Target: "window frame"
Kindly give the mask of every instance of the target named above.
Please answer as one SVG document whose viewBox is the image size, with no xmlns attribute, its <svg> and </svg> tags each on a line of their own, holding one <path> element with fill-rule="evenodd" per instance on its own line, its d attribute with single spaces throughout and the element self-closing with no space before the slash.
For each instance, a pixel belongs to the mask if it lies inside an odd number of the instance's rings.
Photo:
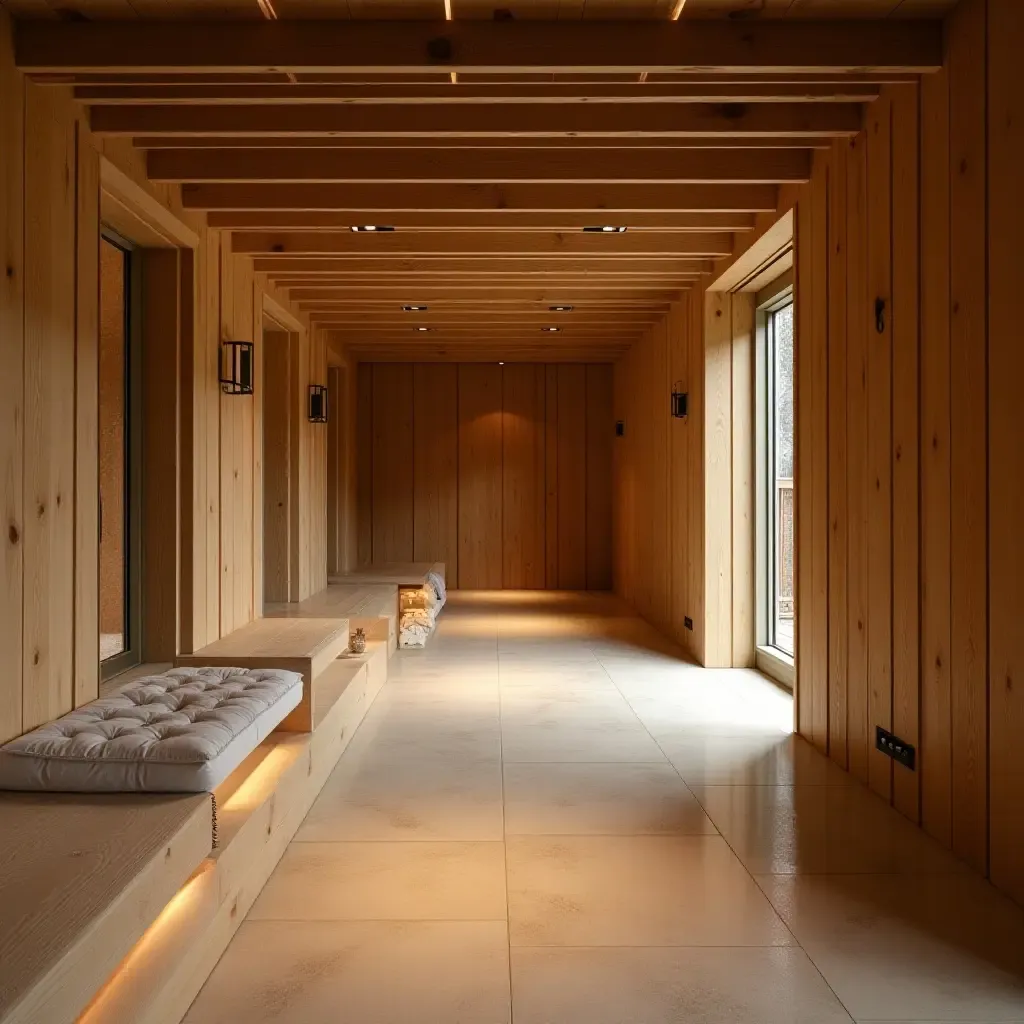
<svg viewBox="0 0 1024 1024">
<path fill-rule="evenodd" d="M 142 257 L 139 247 L 104 223 L 101 227 L 101 243 L 106 242 L 123 251 L 125 258 L 125 419 L 124 440 L 126 532 L 124 577 L 125 613 L 125 649 L 120 653 L 100 662 L 100 680 L 105 682 L 141 664 L 143 647 L 142 580 L 143 563 L 142 524 L 142 434 L 143 426 L 141 402 L 142 388 L 142 310 L 143 306 Z M 102 507 L 98 511 L 102 525 Z"/>
<path fill-rule="evenodd" d="M 787 688 L 793 689 L 795 681 L 795 657 L 776 645 L 773 633 L 773 606 L 777 589 L 777 560 L 774 556 L 775 503 L 769 500 L 769 483 L 774 481 L 774 421 L 771 414 L 774 404 L 775 373 L 769 371 L 774 365 L 771 343 L 771 316 L 795 302 L 793 271 L 787 271 L 756 294 L 755 329 L 755 453 L 756 633 L 756 664 L 760 670 Z"/>
</svg>

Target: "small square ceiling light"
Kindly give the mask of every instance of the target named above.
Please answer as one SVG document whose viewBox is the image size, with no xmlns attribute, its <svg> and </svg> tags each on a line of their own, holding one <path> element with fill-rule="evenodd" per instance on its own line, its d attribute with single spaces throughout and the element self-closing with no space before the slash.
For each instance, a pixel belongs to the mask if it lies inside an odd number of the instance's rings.
<svg viewBox="0 0 1024 1024">
<path fill-rule="evenodd" d="M 427 311 L 428 307 L 424 305 L 403 305 L 401 310 L 408 312 L 418 312 Z"/>
<path fill-rule="evenodd" d="M 562 329 L 557 326 L 546 326 L 540 329 L 544 332 L 558 332 Z"/>
<path fill-rule="evenodd" d="M 585 226 L 582 231 L 589 233 L 623 233 L 627 230 L 627 226 L 603 225 L 597 226 Z"/>
<path fill-rule="evenodd" d="M 369 233 L 392 232 L 396 229 L 392 226 L 380 225 L 374 225 L 352 225 L 349 229 L 353 232 L 365 232 Z"/>
<path fill-rule="evenodd" d="M 571 305 L 554 305 L 549 307 L 549 311 L 554 312 L 571 312 L 575 308 Z"/>
<path fill-rule="evenodd" d="M 419 326 L 414 329 L 418 332 L 429 332 L 433 330 L 433 328 L 426 326 Z"/>
</svg>

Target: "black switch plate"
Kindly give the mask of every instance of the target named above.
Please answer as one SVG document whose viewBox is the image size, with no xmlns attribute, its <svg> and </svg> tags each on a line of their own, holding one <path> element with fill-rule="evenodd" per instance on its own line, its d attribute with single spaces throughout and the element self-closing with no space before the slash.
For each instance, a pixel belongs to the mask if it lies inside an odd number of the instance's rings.
<svg viewBox="0 0 1024 1024">
<path fill-rule="evenodd" d="M 916 770 L 916 748 L 880 727 L 876 727 L 876 748 L 896 761 L 911 770 Z"/>
</svg>

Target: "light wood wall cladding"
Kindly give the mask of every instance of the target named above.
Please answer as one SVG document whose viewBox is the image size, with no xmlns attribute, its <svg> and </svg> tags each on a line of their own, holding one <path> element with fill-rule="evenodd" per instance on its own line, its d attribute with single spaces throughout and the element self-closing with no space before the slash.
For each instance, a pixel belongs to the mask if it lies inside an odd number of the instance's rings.
<svg viewBox="0 0 1024 1024">
<path fill-rule="evenodd" d="M 101 167 L 105 156 L 199 240 L 176 254 L 156 235 L 146 235 L 145 246 L 155 246 L 149 281 L 170 277 L 171 285 L 150 308 L 149 337 L 170 329 L 171 345 L 148 352 L 151 374 L 145 389 L 160 432 L 151 434 L 146 469 L 162 478 L 147 509 L 154 528 L 146 553 L 153 586 L 146 605 L 160 620 L 146 657 L 201 646 L 257 616 L 262 606 L 262 427 L 260 401 L 222 396 L 218 381 L 218 352 L 221 339 L 260 340 L 264 294 L 277 294 L 246 257 L 232 255 L 226 234 L 206 228 L 201 217 L 183 210 L 177 188 L 148 184 L 139 154 L 121 140 L 95 140 L 66 88 L 34 85 L 13 67 L 10 17 L 0 11 L 0 358 L 0 476 L 3 488 L 3 562 L 0 586 L 0 743 L 97 697 L 99 686 L 98 565 L 98 327 Z M 323 428 L 305 422 L 306 379 L 301 388 L 300 500 L 304 508 L 300 594 L 305 597 L 326 585 L 324 465 L 326 438 Z M 326 379 L 326 343 L 297 319 L 306 370 L 321 382 Z"/>
<path fill-rule="evenodd" d="M 1015 240 L 1017 173 L 1024 137 L 1014 111 L 1023 91 L 1010 57 L 1024 37 L 1024 12 L 1009 0 L 964 0 L 950 20 L 948 65 L 943 72 L 916 85 L 890 85 L 869 109 L 864 134 L 815 156 L 814 173 L 797 200 L 797 651 L 799 731 L 1019 901 L 1024 901 L 1024 749 L 1024 698 L 1020 691 L 1023 550 L 1020 539 L 1024 443 L 1014 397 L 1022 368 L 1016 323 L 1021 279 Z M 873 749 L 878 724 L 918 746 L 919 770 L 910 773 Z M 876 300 L 885 301 L 881 323 L 876 321 Z"/>
<path fill-rule="evenodd" d="M 612 372 L 609 364 L 361 363 L 358 370 L 359 561 L 445 561 L 450 586 L 465 589 L 609 589 L 611 585 L 611 500 Z"/>
</svg>

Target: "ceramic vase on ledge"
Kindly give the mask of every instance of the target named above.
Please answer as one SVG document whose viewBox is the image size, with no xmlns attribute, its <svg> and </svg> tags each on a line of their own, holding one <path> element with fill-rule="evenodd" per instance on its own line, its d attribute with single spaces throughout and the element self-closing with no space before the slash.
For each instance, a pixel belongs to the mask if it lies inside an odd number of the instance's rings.
<svg viewBox="0 0 1024 1024">
<path fill-rule="evenodd" d="M 365 653 L 366 647 L 366 638 L 364 628 L 357 628 L 350 636 L 349 649 L 350 653 L 360 655 Z"/>
</svg>

